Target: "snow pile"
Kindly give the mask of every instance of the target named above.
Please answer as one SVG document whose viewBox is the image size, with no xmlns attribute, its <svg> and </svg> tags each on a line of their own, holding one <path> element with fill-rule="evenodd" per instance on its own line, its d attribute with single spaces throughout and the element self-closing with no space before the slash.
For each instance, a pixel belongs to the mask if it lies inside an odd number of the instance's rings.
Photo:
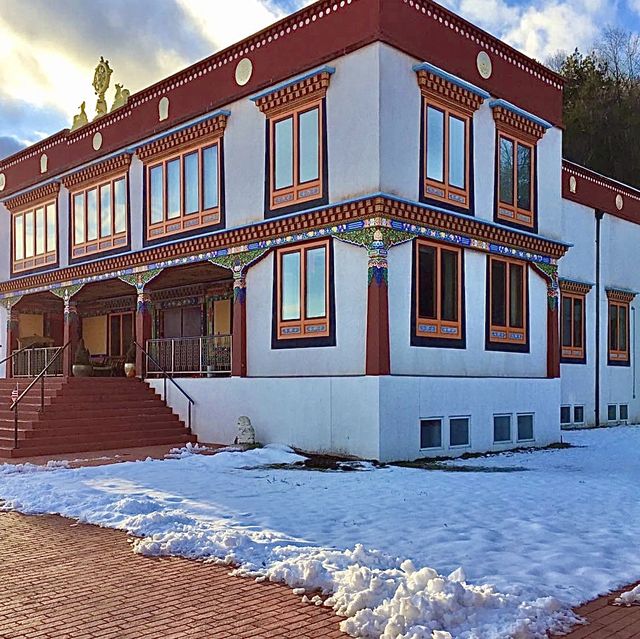
<svg viewBox="0 0 640 639">
<path fill-rule="evenodd" d="M 282 548 L 276 550 L 274 560 L 267 571 L 270 580 L 287 583 L 297 595 L 307 590 L 331 594 L 323 603 L 347 619 L 341 623 L 341 630 L 352 636 L 367 639 L 436 639 L 501 637 L 523 639 L 546 638 L 548 628 L 558 632 L 566 631 L 580 621 L 570 610 L 551 596 L 529 601 L 521 595 L 498 592 L 492 585 L 469 585 L 461 567 L 446 577 L 431 568 L 416 568 L 411 560 L 394 559 L 378 551 L 370 551 L 359 545 L 352 550 L 300 549 Z M 323 601 L 317 596 L 310 600 L 319 604 Z"/>
<path fill-rule="evenodd" d="M 168 459 L 182 459 L 182 458 L 197 454 L 201 454 L 210 450 L 207 446 L 204 446 L 197 443 L 188 442 L 184 447 L 180 447 L 172 448 L 164 457 Z"/>
<path fill-rule="evenodd" d="M 42 465 L 33 464 L 28 462 L 23 464 L 4 464 L 0 465 L 0 476 L 5 476 L 17 474 L 27 474 L 50 471 L 70 468 L 70 462 L 66 460 L 56 461 L 58 460 L 49 460 L 46 464 Z"/>
<path fill-rule="evenodd" d="M 631 590 L 623 593 L 615 599 L 615 604 L 625 606 L 630 606 L 636 604 L 640 604 L 640 584 Z"/>
</svg>

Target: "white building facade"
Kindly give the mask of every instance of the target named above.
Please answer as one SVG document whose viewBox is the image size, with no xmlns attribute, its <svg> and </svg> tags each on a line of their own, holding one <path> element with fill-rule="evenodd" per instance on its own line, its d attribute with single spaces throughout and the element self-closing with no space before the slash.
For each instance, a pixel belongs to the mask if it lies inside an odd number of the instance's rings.
<svg viewBox="0 0 640 639">
<path fill-rule="evenodd" d="M 562 161 L 562 80 L 550 71 L 430 1 L 354 0 L 316 3 L 255 36 L 135 95 L 126 105 L 76 131 L 65 131 L 0 162 L 0 320 L 8 326 L 0 357 L 4 376 L 32 376 L 60 347 L 69 344 L 54 373 L 70 375 L 74 348 L 82 337 L 98 369 L 117 369 L 132 341 L 137 341 L 136 370 L 160 389 L 166 370 L 193 399 L 193 429 L 202 442 L 231 443 L 239 415 L 249 415 L 261 443 L 284 442 L 302 450 L 392 460 L 552 444 L 560 440 L 562 425 L 595 424 L 596 377 L 601 422 L 633 420 L 639 408 L 635 401 L 633 275 L 620 257 L 630 250 L 638 227 L 633 218 L 639 193 Z M 600 290 L 599 376 L 595 375 L 595 290 Z M 171 386 L 166 400 L 182 416 L 189 410 L 183 394 Z M 599 275 L 593 241 L 600 232 Z"/>
</svg>

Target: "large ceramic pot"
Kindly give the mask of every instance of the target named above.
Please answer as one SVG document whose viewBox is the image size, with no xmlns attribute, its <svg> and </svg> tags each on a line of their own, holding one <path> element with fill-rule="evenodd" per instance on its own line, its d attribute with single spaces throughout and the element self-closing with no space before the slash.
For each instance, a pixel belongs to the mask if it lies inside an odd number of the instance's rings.
<svg viewBox="0 0 640 639">
<path fill-rule="evenodd" d="M 74 377 L 93 377 L 93 369 L 92 365 L 73 364 L 72 368 L 72 372 Z"/>
<path fill-rule="evenodd" d="M 133 378 L 136 376 L 136 372 L 135 363 L 126 363 L 124 364 L 124 368 L 125 376 L 128 378 Z"/>
</svg>

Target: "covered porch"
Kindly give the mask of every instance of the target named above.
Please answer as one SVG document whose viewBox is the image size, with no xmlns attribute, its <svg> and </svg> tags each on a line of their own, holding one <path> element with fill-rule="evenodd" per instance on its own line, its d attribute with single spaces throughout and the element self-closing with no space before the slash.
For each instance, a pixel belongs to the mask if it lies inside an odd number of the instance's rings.
<svg viewBox="0 0 640 639">
<path fill-rule="evenodd" d="M 75 354 L 81 338 L 89 354 L 94 376 L 125 376 L 125 362 L 134 360 L 137 377 L 159 377 L 168 374 L 175 377 L 211 377 L 232 375 L 233 279 L 230 270 L 205 261 L 134 275 L 88 283 L 54 291 L 26 295 L 12 306 L 8 325 L 8 342 L 12 355 L 6 376 L 17 377 L 33 377 L 39 374 L 55 359 L 46 374 L 50 376 L 72 375 Z M 63 354 L 55 358 L 60 346 L 69 345 Z"/>
</svg>

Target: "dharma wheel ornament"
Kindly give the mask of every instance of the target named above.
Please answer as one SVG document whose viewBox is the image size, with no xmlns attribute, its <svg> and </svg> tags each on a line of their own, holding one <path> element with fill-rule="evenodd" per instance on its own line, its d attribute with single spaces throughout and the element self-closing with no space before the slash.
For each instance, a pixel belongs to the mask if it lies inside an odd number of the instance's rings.
<svg viewBox="0 0 640 639">
<path fill-rule="evenodd" d="M 96 106 L 96 115 L 94 119 L 96 119 L 106 114 L 108 109 L 105 97 L 106 92 L 109 88 L 111 75 L 113 71 L 110 67 L 107 59 L 106 61 L 102 55 L 100 61 L 97 66 L 94 73 L 94 79 L 92 85 L 98 98 Z"/>
</svg>

